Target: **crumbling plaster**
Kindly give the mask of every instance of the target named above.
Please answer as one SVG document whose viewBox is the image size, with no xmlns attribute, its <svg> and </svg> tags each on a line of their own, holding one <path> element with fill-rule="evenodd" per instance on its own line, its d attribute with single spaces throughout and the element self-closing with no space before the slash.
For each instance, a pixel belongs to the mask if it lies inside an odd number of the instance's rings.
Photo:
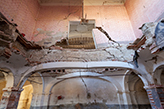
<svg viewBox="0 0 164 109">
<path fill-rule="evenodd" d="M 107 31 L 112 38 L 112 39 L 122 42 L 133 41 L 135 38 L 130 22 L 128 15 L 124 6 L 122 5 L 117 5 L 115 6 L 85 6 L 84 11 L 86 13 L 87 17 L 87 19 L 95 19 L 96 21 L 96 26 L 102 27 L 103 29 Z M 81 8 L 79 7 L 74 6 L 70 7 L 64 6 L 52 6 L 50 7 L 46 6 L 42 6 L 39 13 L 38 18 L 34 32 L 34 35 L 32 40 L 36 41 L 40 41 L 41 39 L 50 38 L 51 38 L 53 34 L 53 37 L 59 38 L 58 36 L 58 32 L 60 33 L 64 33 L 62 36 L 61 34 L 61 38 L 66 36 L 69 33 L 65 34 L 68 31 L 68 27 L 69 21 L 80 21 L 79 15 L 80 16 L 81 15 L 80 12 Z M 106 45 L 108 44 L 108 40 L 104 34 L 103 34 L 99 31 L 94 30 L 95 38 L 95 40 L 97 44 L 97 46 Z M 38 34 L 39 33 L 38 29 L 40 29 L 47 32 L 51 32 L 51 34 L 50 35 Z M 70 13 L 72 13 L 67 19 L 63 19 Z M 73 12 L 77 10 L 79 10 L 75 13 Z M 54 11 L 54 10 L 58 10 L 59 11 Z M 114 11 L 117 10 L 117 13 Z M 57 34 L 56 36 L 54 35 Z"/>
<path fill-rule="evenodd" d="M 163 51 L 155 52 L 152 54 L 150 46 L 153 44 L 153 37 L 154 35 L 152 31 L 149 27 L 151 25 L 146 25 L 147 27 L 142 29 L 145 36 L 148 35 L 147 40 L 151 39 L 152 40 L 144 43 L 148 45 L 137 48 L 137 51 L 139 56 L 137 60 L 138 64 L 138 67 L 135 65 L 133 57 L 134 50 L 126 50 L 126 44 L 121 44 L 121 46 L 111 43 L 105 48 L 88 50 L 82 49 L 63 49 L 59 47 L 59 49 L 53 48 L 47 48 L 42 45 L 42 49 L 32 50 L 24 47 L 17 41 L 13 42 L 13 45 L 9 47 L 1 47 L 1 57 L 0 68 L 7 68 L 12 71 L 10 76 L 8 73 L 6 77 L 7 83 L 5 90 L 4 97 L 14 96 L 18 101 L 19 95 L 26 80 L 31 81 L 34 88 L 32 103 L 32 107 L 39 107 L 44 106 L 50 108 L 55 103 L 61 106 L 65 102 L 72 105 L 80 106 L 80 103 L 88 104 L 97 102 L 106 106 L 107 105 L 112 104 L 111 106 L 118 104 L 119 109 L 123 107 L 121 105 L 142 104 L 139 99 L 135 97 L 130 99 L 129 95 L 132 96 L 135 89 L 140 97 L 142 93 L 134 87 L 136 86 L 143 90 L 142 85 L 146 89 L 152 86 L 161 86 L 163 85 L 159 77 L 162 72 L 158 69 L 163 68 L 162 65 L 164 65 L 163 56 Z M 71 98 L 73 94 L 69 88 L 69 85 L 76 93 L 78 95 L 77 91 L 79 86 L 83 86 L 81 91 L 79 91 L 81 95 L 88 95 L 86 96 L 82 96 L 78 103 L 77 100 L 78 96 L 74 96 Z M 134 72 L 137 79 L 131 84 L 126 85 L 128 81 L 133 72 Z M 113 99 L 109 102 L 111 98 L 107 100 L 105 94 L 103 93 L 112 94 Z M 93 91 L 91 94 L 84 91 L 89 85 L 89 91 Z M 95 87 L 97 87 L 97 89 L 101 89 L 101 93 L 96 92 Z M 91 84 L 91 81 L 98 86 L 93 87 Z M 8 52 L 9 56 L 5 57 L 4 52 Z M 109 88 L 111 88 L 113 92 L 112 93 L 108 92 Z M 131 86 L 133 86 L 132 91 L 127 88 Z M 69 84 L 68 88 L 65 90 L 63 89 L 67 87 L 66 84 Z M 98 85 L 98 84 L 104 84 L 104 87 Z M 19 91 L 16 94 L 13 90 Z M 67 94 L 64 92 L 66 91 L 70 92 Z M 3 99 L 3 103 L 9 103 L 4 101 Z M 146 29 L 150 30 L 145 32 Z M 96 96 L 92 94 L 96 93 Z M 73 105 L 72 101 L 75 103 Z M 48 34 L 43 32 L 44 34 Z M 155 27 L 155 25 L 152 26 Z M 7 49 L 7 51 L 4 50 Z M 7 80 L 10 79 L 10 81 Z M 115 87 L 115 89 L 112 88 Z"/>
</svg>

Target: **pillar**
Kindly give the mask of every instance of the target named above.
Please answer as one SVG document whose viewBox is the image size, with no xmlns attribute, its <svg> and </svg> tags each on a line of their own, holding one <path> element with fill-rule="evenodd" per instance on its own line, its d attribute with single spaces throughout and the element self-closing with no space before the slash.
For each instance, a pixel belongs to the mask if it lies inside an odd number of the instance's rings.
<svg viewBox="0 0 164 109">
<path fill-rule="evenodd" d="M 124 102 L 122 94 L 124 92 L 118 91 L 117 90 L 117 95 L 119 104 L 119 108 L 122 109 L 122 107 L 124 104 Z"/>
<path fill-rule="evenodd" d="M 124 101 L 124 108 L 127 109 L 131 109 L 132 107 L 132 103 L 130 95 L 130 91 L 123 91 L 122 93 L 124 94 L 122 94 Z"/>
<path fill-rule="evenodd" d="M 163 109 L 164 107 L 164 86 L 152 85 L 147 86 L 143 87 L 146 89 L 149 100 L 151 105 L 152 109 Z"/>
<path fill-rule="evenodd" d="M 138 104 L 136 98 L 136 91 L 132 90 L 130 92 L 131 100 L 132 104 L 136 105 L 138 109 Z"/>
<path fill-rule="evenodd" d="M 4 88 L 3 91 L 4 92 L 2 96 L 2 98 L 0 104 L 0 108 L 3 109 L 17 109 L 18 104 L 20 95 L 22 90 L 17 89 L 19 88 L 11 87 L 7 87 L 9 88 Z"/>
</svg>

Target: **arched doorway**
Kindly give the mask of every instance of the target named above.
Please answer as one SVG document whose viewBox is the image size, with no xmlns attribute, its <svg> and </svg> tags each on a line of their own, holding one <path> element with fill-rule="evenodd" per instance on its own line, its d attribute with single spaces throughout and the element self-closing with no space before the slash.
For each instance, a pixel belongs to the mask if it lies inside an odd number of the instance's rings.
<svg viewBox="0 0 164 109">
<path fill-rule="evenodd" d="M 18 105 L 17 109 L 30 109 L 32 97 L 33 89 L 32 83 L 31 85 L 30 81 L 27 80 L 24 85 L 23 87 L 23 91 L 22 91 L 20 96 Z"/>
<path fill-rule="evenodd" d="M 83 75 L 84 76 L 80 76 L 79 72 L 71 74 L 70 74 L 68 78 L 66 74 L 63 79 L 60 77 L 58 78 L 62 79 L 62 80 L 54 84 L 51 88 L 49 92 L 50 94 L 49 99 L 48 108 L 62 109 L 69 108 L 74 108 L 93 109 L 104 109 L 115 108 L 119 108 L 119 100 L 116 87 L 115 86 L 112 82 L 101 78 L 92 76 L 86 77 Z M 81 72 L 81 73 L 89 75 L 92 72 Z"/>
<path fill-rule="evenodd" d="M 41 98 L 45 95 L 41 95 L 43 94 L 42 90 L 43 92 L 43 82 L 44 84 L 42 76 L 40 73 L 35 72 L 35 73 L 30 74 L 23 79 L 23 81 L 21 81 L 20 88 L 24 89 L 23 90 L 21 93 L 21 95 L 19 101 L 18 109 L 25 109 L 36 108 L 40 108 L 44 99 L 45 98 Z"/>
<path fill-rule="evenodd" d="M 138 75 L 133 72 L 131 72 L 131 74 L 130 72 L 128 76 L 127 74 L 127 82 L 125 82 L 126 84 L 126 88 L 129 92 L 131 105 L 133 108 L 140 109 L 151 109 L 151 107 L 148 97 L 146 90 L 144 89 L 144 85 L 142 81 L 139 77 Z"/>
</svg>

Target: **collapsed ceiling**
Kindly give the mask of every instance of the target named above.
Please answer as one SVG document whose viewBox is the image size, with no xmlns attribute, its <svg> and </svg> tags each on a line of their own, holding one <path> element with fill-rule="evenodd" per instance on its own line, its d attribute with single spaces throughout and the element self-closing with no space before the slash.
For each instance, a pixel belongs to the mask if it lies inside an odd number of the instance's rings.
<svg viewBox="0 0 164 109">
<path fill-rule="evenodd" d="M 62 6 L 60 5 L 67 6 L 65 5 L 72 6 L 78 6 L 82 5 L 83 2 L 85 6 L 86 4 L 87 6 L 90 5 L 90 6 L 97 5 L 120 5 L 125 3 L 125 0 L 38 0 L 41 6 L 42 5 L 58 5 Z"/>
</svg>

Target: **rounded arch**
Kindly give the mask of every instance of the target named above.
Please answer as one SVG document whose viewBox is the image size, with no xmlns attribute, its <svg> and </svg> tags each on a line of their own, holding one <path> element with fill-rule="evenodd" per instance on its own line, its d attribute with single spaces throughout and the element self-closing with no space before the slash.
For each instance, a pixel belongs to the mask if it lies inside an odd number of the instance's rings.
<svg viewBox="0 0 164 109">
<path fill-rule="evenodd" d="M 32 99 L 33 95 L 32 92 L 33 94 L 33 86 L 30 81 L 27 80 L 23 87 L 23 91 L 21 93 L 19 100 L 17 109 L 22 109 L 23 108 L 30 109 Z"/>
<path fill-rule="evenodd" d="M 153 66 L 153 72 L 155 72 L 159 68 L 163 66 L 164 66 L 164 61 L 158 62 L 157 64 L 154 64 L 154 66 Z M 155 74 L 155 73 L 154 74 Z"/>
<path fill-rule="evenodd" d="M 32 96 L 33 94 L 32 98 L 31 107 L 38 105 L 38 106 L 42 106 L 42 105 L 44 102 L 44 90 L 45 84 L 44 79 L 41 73 L 39 72 L 31 72 L 29 73 L 28 74 L 28 75 L 23 76 L 22 80 L 20 81 L 17 87 L 20 89 L 22 89 L 24 84 L 25 84 L 26 81 L 29 81 L 33 87 L 33 91 Z M 39 98 L 39 102 L 38 100 Z"/>
<path fill-rule="evenodd" d="M 4 68 L 0 68 L 0 72 L 3 73 L 4 77 L 6 81 L 6 87 L 5 85 L 6 88 L 11 87 L 9 88 L 13 87 L 14 83 L 14 77 L 12 71 L 10 69 L 3 67 Z"/>
<path fill-rule="evenodd" d="M 80 76 L 80 72 L 75 72 L 73 73 L 67 74 L 56 78 L 48 84 L 46 88 L 45 89 L 46 92 L 49 92 L 52 88 L 53 86 L 61 82 L 66 79 L 77 78 L 83 77 L 96 78 L 101 79 L 105 81 L 112 82 L 117 90 L 117 91 L 121 91 L 122 89 L 121 85 L 114 79 L 110 77 L 104 77 L 106 76 L 102 77 L 101 78 L 102 74 L 100 74 L 93 72 L 81 72 L 81 74 Z"/>
<path fill-rule="evenodd" d="M 144 90 L 144 86 L 147 86 L 148 83 L 147 80 L 140 75 L 134 71 L 127 71 L 124 77 L 124 88 L 125 92 L 127 92 L 129 93 L 126 93 L 126 97 L 127 103 L 133 105 L 137 106 L 137 108 L 147 108 L 149 107 L 150 109 L 150 105 L 147 93 L 145 89 Z"/>
<path fill-rule="evenodd" d="M 25 73 L 24 71 L 24 74 L 19 83 L 17 87 L 22 87 L 22 85 L 27 78 L 32 74 L 35 72 L 39 72 L 39 71 L 51 69 L 55 69 L 59 68 L 60 69 L 62 68 L 67 69 L 71 68 L 72 69 L 81 69 L 96 68 L 122 68 L 135 69 L 134 65 L 124 62 L 114 61 L 106 61 L 104 62 L 53 62 L 41 64 L 28 69 Z"/>
<path fill-rule="evenodd" d="M 71 92 L 73 91 L 74 92 L 73 95 L 71 96 L 76 95 L 78 95 L 79 98 L 80 95 L 80 100 L 79 102 L 84 102 L 86 97 L 86 101 L 88 96 L 90 96 L 91 98 L 88 100 L 91 102 L 95 101 L 92 99 L 96 99 L 96 102 L 99 102 L 100 98 L 105 100 L 109 94 L 110 92 L 112 96 L 107 98 L 109 99 L 113 98 L 113 100 L 117 100 L 117 101 L 119 105 L 119 98 L 117 98 L 117 92 L 121 90 L 120 87 L 116 86 L 113 82 L 115 81 L 109 78 L 108 79 L 106 78 L 98 77 L 101 75 L 96 73 L 90 72 L 81 72 L 81 75 L 80 72 L 76 72 L 74 73 L 68 74 L 60 77 L 55 80 L 54 80 L 46 87 L 46 91 L 45 92 L 49 91 L 48 102 L 48 106 L 50 106 L 50 101 L 56 101 L 59 99 L 54 95 L 53 91 L 54 92 L 60 95 L 60 93 L 64 92 L 64 90 L 68 90 L 67 94 L 63 97 L 67 96 L 65 97 L 67 98 L 65 102 L 67 102 L 68 96 L 70 94 L 72 94 L 73 93 L 69 93 L 71 87 Z M 98 90 L 94 88 L 96 88 L 96 86 L 99 87 L 99 90 L 102 89 L 98 92 L 101 94 L 102 93 L 102 95 L 97 95 L 99 93 L 94 91 Z M 101 88 L 99 82 L 104 83 L 103 86 L 101 83 Z M 68 85 L 65 87 L 66 83 Z M 56 90 L 61 90 L 59 91 L 54 91 Z M 104 93 L 101 92 L 102 91 L 104 91 Z M 93 84 L 95 85 L 93 86 L 92 86 Z M 79 94 L 77 94 L 77 93 L 81 93 Z M 88 95 L 87 96 L 83 96 L 86 95 Z M 97 83 L 95 84 L 93 83 Z M 86 90 L 84 89 L 86 88 Z M 75 91 L 73 90 L 77 90 Z M 76 99 L 76 97 L 74 98 Z M 96 98 L 97 96 L 97 100 Z M 115 82 L 116 84 L 116 81 Z M 84 87 L 85 85 L 85 88 Z M 107 87 L 108 86 L 110 87 Z M 114 87 L 116 88 L 113 88 Z M 87 91 L 88 90 L 90 91 Z M 108 95 L 105 95 L 106 94 Z M 61 96 L 62 98 L 62 95 Z M 51 100 L 52 99 L 54 100 Z M 112 100 L 111 101 L 112 103 Z M 78 101 L 78 99 L 77 100 Z"/>
<path fill-rule="evenodd" d="M 159 66 L 158 66 L 153 73 L 153 77 L 155 81 L 155 84 L 158 85 L 164 85 L 162 82 L 162 79 L 161 78 L 164 73 L 164 64 L 163 64 Z"/>
<path fill-rule="evenodd" d="M 127 72 L 125 72 L 125 74 L 123 78 L 124 84 L 123 89 L 124 87 L 124 91 L 128 91 L 128 88 L 127 83 L 129 80 L 129 74 L 130 76 L 132 72 L 138 76 L 142 81 L 144 84 L 144 86 L 147 86 L 148 85 L 148 81 L 145 79 L 147 78 L 145 78 L 141 75 L 139 74 L 141 73 L 135 70 L 127 70 Z"/>
</svg>

